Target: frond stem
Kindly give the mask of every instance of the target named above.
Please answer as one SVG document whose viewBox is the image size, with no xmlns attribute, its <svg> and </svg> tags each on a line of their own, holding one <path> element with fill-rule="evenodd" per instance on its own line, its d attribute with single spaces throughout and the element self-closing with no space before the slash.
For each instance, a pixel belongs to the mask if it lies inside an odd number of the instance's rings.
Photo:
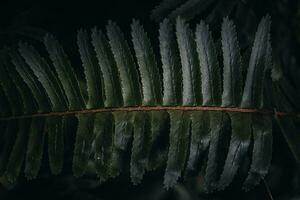
<svg viewBox="0 0 300 200">
<path fill-rule="evenodd" d="M 256 113 L 272 115 L 283 116 L 289 116 L 300 117 L 300 114 L 298 113 L 281 112 L 268 110 L 248 108 L 229 107 L 209 106 L 131 106 L 129 107 L 114 107 L 96 108 L 92 109 L 74 110 L 69 111 L 51 112 L 38 113 L 30 114 L 16 116 L 0 117 L 0 121 L 5 121 L 9 120 L 29 118 L 38 117 L 62 116 L 71 115 L 82 114 L 86 114 L 106 112 L 123 112 L 146 111 L 166 111 L 171 110 L 194 111 L 212 111 L 231 112 L 252 113 Z"/>
</svg>

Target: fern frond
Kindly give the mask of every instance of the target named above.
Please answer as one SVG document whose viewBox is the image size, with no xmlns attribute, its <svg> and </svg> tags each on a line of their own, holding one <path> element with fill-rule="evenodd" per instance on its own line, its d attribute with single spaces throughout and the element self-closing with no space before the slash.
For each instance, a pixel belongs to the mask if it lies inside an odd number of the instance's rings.
<svg viewBox="0 0 300 200">
<path fill-rule="evenodd" d="M 222 25 L 221 37 L 222 41 L 223 58 L 224 72 L 223 87 L 222 102 L 222 106 L 228 107 L 231 106 L 238 106 L 242 96 L 242 83 L 243 79 L 242 68 L 242 64 L 239 45 L 238 44 L 237 35 L 235 26 L 232 21 L 227 18 L 225 18 Z"/>
<path fill-rule="evenodd" d="M 50 67 L 45 60 L 32 46 L 25 43 L 19 43 L 19 51 L 33 72 L 43 86 L 51 102 L 53 111 L 60 111 L 64 110 L 68 107 L 68 103 L 63 90 L 62 85 L 59 81 L 58 78 L 50 68 Z"/>
<path fill-rule="evenodd" d="M 132 39 L 134 47 L 135 53 L 139 66 L 139 70 L 141 78 L 142 85 L 143 99 L 143 105 L 160 105 L 161 103 L 162 92 L 161 85 L 161 80 L 153 50 L 151 46 L 150 41 L 147 36 L 147 35 L 138 21 L 134 20 L 131 27 L 132 29 Z"/>
<path fill-rule="evenodd" d="M 55 117 L 51 117 L 47 118 L 46 125 L 46 130 L 48 137 L 48 149 L 49 165 L 51 170 L 54 175 L 56 175 L 60 173 L 63 167 L 64 161 L 64 148 L 65 150 L 64 143 L 64 127 L 65 117 L 53 116 Z"/>
<path fill-rule="evenodd" d="M 209 147 L 210 139 L 210 134 L 209 130 L 210 122 L 208 113 L 206 112 L 201 111 L 197 112 L 192 111 L 190 112 L 191 128 L 191 137 L 189 153 L 189 157 L 187 165 L 187 171 L 193 172 L 197 172 L 200 168 L 200 164 L 203 160 L 204 154 L 208 147 Z"/>
<path fill-rule="evenodd" d="M 244 190 L 248 190 L 257 184 L 267 173 L 271 162 L 272 150 L 272 117 L 270 116 L 253 116 L 253 124 L 252 128 L 254 144 L 253 145 L 252 161 L 249 173 L 243 185 Z"/>
<path fill-rule="evenodd" d="M 251 55 L 250 57 L 249 66 L 246 79 L 245 84 L 243 95 L 241 103 L 241 107 L 245 108 L 254 107 L 258 107 L 262 99 L 261 95 L 261 91 L 263 87 L 262 84 L 264 76 L 265 62 L 266 51 L 267 51 L 269 39 L 270 25 L 271 21 L 270 20 L 270 16 L 265 16 L 262 20 L 259 25 L 258 29 L 256 33 L 254 42 Z"/>
<path fill-rule="evenodd" d="M 33 73 L 33 72 L 25 62 L 24 60 L 18 52 L 14 50 L 10 50 L 9 53 L 13 63 L 18 73 L 22 78 L 32 93 L 38 105 L 38 111 L 41 112 L 45 112 L 49 110 L 51 105 L 48 96 L 47 96 L 43 87 L 36 77 Z"/>
<path fill-rule="evenodd" d="M 182 68 L 182 105 L 197 105 L 202 102 L 201 95 L 201 82 L 195 77 L 199 77 L 199 65 L 197 59 L 197 53 L 195 48 L 194 35 L 184 20 L 180 18 L 177 18 L 176 25 L 176 34 L 177 40 L 180 56 Z"/>
<path fill-rule="evenodd" d="M 103 99 L 102 76 L 100 69 L 97 64 L 94 56 L 92 47 L 91 43 L 89 39 L 88 32 L 83 30 L 80 30 L 77 35 L 77 43 L 82 62 L 83 64 L 85 76 L 87 84 L 88 101 L 86 107 L 89 108 L 94 108 L 103 106 Z"/>
<path fill-rule="evenodd" d="M 26 146 L 28 138 L 28 135 L 30 124 L 31 119 L 27 119 L 25 120 L 19 120 L 18 123 L 18 130 L 16 138 L 12 148 L 10 154 L 7 164 L 5 175 L 10 182 L 15 182 L 17 179 L 20 173 L 26 153 Z"/>
<path fill-rule="evenodd" d="M 214 43 L 211 33 L 207 25 L 202 20 L 198 26 L 197 25 L 196 32 L 196 39 L 198 55 L 199 56 L 201 76 L 202 80 L 201 79 L 203 101 L 202 105 L 219 105 L 221 102 L 221 74 Z"/>
<path fill-rule="evenodd" d="M 209 111 L 210 123 L 210 143 L 208 153 L 207 165 L 206 167 L 205 176 L 206 186 L 208 191 L 213 191 L 217 189 L 218 185 L 219 176 L 219 172 L 222 168 L 221 163 L 224 152 L 225 138 L 229 136 L 225 134 L 227 133 L 228 135 L 229 118 L 227 114 L 228 113 L 223 113 L 213 112 Z"/>
<path fill-rule="evenodd" d="M 132 123 L 133 121 L 133 132 L 132 151 L 130 161 L 130 169 L 131 179 L 134 184 L 137 184 L 141 182 L 147 167 L 150 149 L 151 136 L 149 128 L 150 127 L 149 122 L 149 116 L 144 112 L 135 112 L 133 118 Z"/>
<path fill-rule="evenodd" d="M 166 171 L 164 179 L 164 184 L 166 188 L 173 187 L 176 183 L 182 172 L 184 170 L 185 162 L 187 158 L 187 153 L 189 141 L 190 125 L 188 114 L 182 111 L 169 111 L 170 119 L 170 143 L 168 152 L 168 157 Z"/>
<path fill-rule="evenodd" d="M 141 101 L 141 93 L 139 85 L 138 74 L 137 69 L 130 50 L 128 45 L 120 29 L 115 23 L 110 21 L 107 26 L 107 35 L 109 39 L 109 43 L 113 53 L 117 66 L 120 76 L 122 93 L 123 97 L 123 102 L 125 106 L 130 106 L 139 105 Z"/>
<path fill-rule="evenodd" d="M 179 105 L 181 102 L 181 87 L 182 81 L 180 75 L 181 74 L 178 48 L 177 47 L 175 35 L 173 34 L 174 30 L 173 24 L 169 20 L 165 19 L 160 25 L 159 34 L 160 52 L 162 64 L 163 74 L 163 105 Z"/>
<path fill-rule="evenodd" d="M 95 167 L 96 173 L 99 178 L 101 182 L 106 180 L 112 176 L 111 169 L 113 145 L 114 141 L 113 140 L 114 136 L 113 129 L 113 124 L 114 122 L 113 117 L 111 113 L 96 113 L 95 118 L 94 127 L 94 131 L 95 136 L 93 152 L 94 152 Z"/>
<path fill-rule="evenodd" d="M 76 135 L 76 139 L 73 158 L 73 172 L 76 177 L 78 177 L 84 175 L 92 150 L 92 142 L 94 139 L 93 124 L 94 126 L 94 114 L 85 115 L 79 114 L 78 116 L 77 114 L 78 122 L 78 126 Z"/>
<path fill-rule="evenodd" d="M 45 133 L 44 135 L 45 129 L 45 119 L 43 118 L 33 118 L 31 122 L 28 139 L 27 150 L 26 152 L 25 167 L 24 171 L 27 178 L 30 179 L 36 178 L 39 172 L 42 162 L 43 153 L 45 140 Z"/>
<path fill-rule="evenodd" d="M 62 86 L 68 101 L 69 109 L 72 110 L 77 110 L 85 108 L 85 103 L 82 96 L 79 86 L 78 81 L 76 77 L 73 69 L 69 60 L 62 47 L 55 38 L 51 35 L 47 34 L 44 38 L 44 44 L 49 54 L 49 56 L 57 73 L 60 82 Z"/>
<path fill-rule="evenodd" d="M 114 127 L 115 127 L 114 131 L 113 146 L 112 152 L 111 171 L 111 176 L 114 177 L 120 174 L 125 167 L 126 165 L 126 153 L 128 152 L 130 143 L 132 141 L 133 135 L 133 130 L 132 121 L 133 113 L 129 112 L 115 112 L 114 114 L 113 112 L 114 120 Z"/>
<path fill-rule="evenodd" d="M 228 186 L 232 181 L 245 157 L 249 147 L 251 140 L 251 128 L 252 122 L 251 114 L 245 113 L 228 113 L 231 121 L 231 126 L 232 130 L 231 134 L 231 138 L 227 155 L 223 171 L 220 177 L 219 184 L 218 186 L 221 190 Z"/>
<path fill-rule="evenodd" d="M 227 18 L 223 21 L 220 44 L 216 46 L 208 25 L 201 21 L 194 33 L 184 19 L 178 17 L 175 26 L 167 18 L 160 24 L 159 35 L 162 73 L 146 32 L 141 24 L 135 19 L 131 26 L 133 52 L 119 27 L 112 21 L 106 27 L 107 37 L 96 27 L 90 32 L 81 29 L 77 35 L 77 44 L 84 71 L 88 98 L 86 102 L 66 52 L 52 35 L 45 35 L 44 43 L 52 63 L 48 64 L 48 59 L 34 47 L 21 41 L 18 50 L 10 49 L 1 52 L 0 77 L 0 132 L 0 174 L 6 176 L 11 181 L 16 181 L 25 161 L 25 175 L 29 180 L 38 176 L 42 161 L 44 145 L 47 139 L 47 146 L 50 170 L 55 174 L 59 174 L 66 166 L 67 161 L 66 156 L 73 156 L 72 170 L 75 176 L 84 176 L 93 165 L 95 175 L 103 181 L 129 171 L 132 183 L 139 184 L 147 171 L 165 168 L 164 182 L 165 188 L 171 188 L 180 180 L 198 174 L 203 175 L 205 188 L 208 192 L 224 189 L 232 183 L 248 152 L 252 151 L 251 165 L 243 186 L 246 191 L 253 188 L 268 171 L 272 154 L 272 115 L 274 114 L 297 160 L 299 161 L 299 151 L 295 124 L 290 121 L 297 103 L 297 95 L 292 96 L 285 91 L 293 91 L 293 87 L 272 63 L 270 35 L 270 17 L 262 18 L 255 38 L 245 82 L 243 77 L 244 71 L 240 50 L 234 23 Z M 222 45 L 223 65 L 218 56 L 217 47 Z M 73 152 L 70 143 L 74 141 L 73 134 L 68 134 L 71 130 L 77 132 Z M 276 100 L 269 102 L 270 91 Z"/>
<path fill-rule="evenodd" d="M 102 73 L 104 89 L 103 93 L 104 103 L 106 107 L 114 107 L 119 106 L 123 104 L 121 92 L 120 87 L 120 83 L 119 76 L 114 59 L 107 40 L 102 32 L 95 27 L 92 31 L 92 43 L 97 56 L 98 62 Z M 90 83 L 90 87 L 93 87 L 95 91 L 92 94 L 95 92 L 101 93 L 98 88 L 100 83 L 96 83 L 99 81 L 95 75 L 94 80 L 95 81 Z M 91 76 L 97 73 L 96 69 L 95 67 L 94 71 L 90 71 Z M 86 68 L 86 76 L 88 76 L 87 72 L 88 72 Z M 92 79 L 87 77 L 87 80 L 92 80 Z M 97 101 L 97 98 L 94 99 Z M 92 96 L 95 97 L 95 95 Z M 93 66 L 96 67 L 98 66 Z"/>
</svg>

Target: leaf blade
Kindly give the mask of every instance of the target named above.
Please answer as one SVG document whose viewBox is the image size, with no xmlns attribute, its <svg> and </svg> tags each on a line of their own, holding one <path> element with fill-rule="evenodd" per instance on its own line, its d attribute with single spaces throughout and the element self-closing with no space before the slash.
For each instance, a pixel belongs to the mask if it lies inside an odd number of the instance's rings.
<svg viewBox="0 0 300 200">
<path fill-rule="evenodd" d="M 164 186 L 168 189 L 175 185 L 182 172 L 184 168 L 187 157 L 189 138 L 190 121 L 188 115 L 188 114 L 183 111 L 169 111 L 171 128 L 170 133 L 170 143 L 168 155 L 167 165 L 164 177 Z"/>
<path fill-rule="evenodd" d="M 92 42 L 97 58 L 103 77 L 104 99 L 104 103 L 106 107 L 109 107 L 120 106 L 123 104 L 119 77 L 118 72 L 115 61 L 107 40 L 102 32 L 96 28 L 95 27 L 92 31 Z"/>
<path fill-rule="evenodd" d="M 44 37 L 44 44 L 49 54 L 50 59 L 51 59 L 58 76 L 59 81 L 60 81 L 69 103 L 69 108 L 72 110 L 76 110 L 85 108 L 85 103 L 79 87 L 79 84 L 76 76 L 69 60 L 68 57 L 64 51 L 64 50 L 57 40 L 52 35 L 48 34 Z"/>
<path fill-rule="evenodd" d="M 166 19 L 160 24 L 159 35 L 160 53 L 161 57 L 163 72 L 163 105 L 177 105 L 181 103 L 181 86 L 182 80 L 180 68 L 179 53 L 177 49 L 176 39 L 176 35 L 174 33 L 174 29 L 172 25 L 168 19 Z"/>
<path fill-rule="evenodd" d="M 252 157 L 252 161 L 249 173 L 246 179 L 243 184 L 243 189 L 247 191 L 257 185 L 267 173 L 271 162 L 272 154 L 272 120 L 271 116 L 264 115 L 253 114 L 253 129 L 252 127 L 253 133 L 254 143 Z"/>
<path fill-rule="evenodd" d="M 149 39 L 144 29 L 137 20 L 133 20 L 131 27 L 131 31 L 132 39 L 133 44 L 141 78 L 142 86 L 143 101 L 143 105 L 157 105 L 161 104 L 162 91 L 161 86 L 161 79 L 160 75 L 153 50 Z"/>
<path fill-rule="evenodd" d="M 196 26 L 196 38 L 197 50 L 200 63 L 201 78 L 202 82 L 201 84 L 202 88 L 202 93 L 203 105 L 220 105 L 221 89 L 221 75 L 215 47 L 213 39 L 210 31 L 208 25 L 205 24 L 203 20 Z"/>
<path fill-rule="evenodd" d="M 27 179 L 31 179 L 36 178 L 40 169 L 42 162 L 43 153 L 44 149 L 45 133 L 45 125 L 46 119 L 38 117 L 32 119 L 29 132 L 27 147 L 25 162 L 26 163 L 25 168 L 25 175 Z"/>
<path fill-rule="evenodd" d="M 122 32 L 118 26 L 113 22 L 109 21 L 109 22 L 106 28 L 107 30 L 107 35 L 109 39 L 109 43 L 115 59 L 120 76 L 121 86 L 124 106 L 128 106 L 139 105 L 141 101 L 141 94 L 136 65 L 133 59 L 131 52 Z"/>
<path fill-rule="evenodd" d="M 181 60 L 182 70 L 182 105 L 197 105 L 202 101 L 200 87 L 201 89 L 201 82 L 197 78 L 198 74 L 199 75 L 197 59 L 197 54 L 195 49 L 195 45 L 192 32 L 183 19 L 177 17 L 176 26 L 176 34 L 179 51 Z"/>
<path fill-rule="evenodd" d="M 266 50 L 268 46 L 269 39 L 270 26 L 271 22 L 269 16 L 265 16 L 261 21 L 255 36 L 255 39 L 252 50 L 249 63 L 249 67 L 247 73 L 243 94 L 241 102 L 241 107 L 244 108 L 258 107 L 260 104 L 262 99 L 261 95 L 261 91 L 263 87 L 263 83 L 265 66 L 265 60 Z"/>
<path fill-rule="evenodd" d="M 94 118 L 95 118 L 94 114 L 78 114 L 77 116 L 78 122 L 78 126 L 76 135 L 76 139 L 74 151 L 73 156 L 73 164 L 72 166 L 73 174 L 77 177 L 83 176 L 86 170 L 91 152 L 93 139 L 94 139 L 94 133 L 93 129 L 94 123 Z"/>
<path fill-rule="evenodd" d="M 236 29 L 234 23 L 226 17 L 223 21 L 221 35 L 222 39 L 223 61 L 224 68 L 223 77 L 223 87 L 222 102 L 222 106 L 228 107 L 229 106 L 238 106 L 240 103 L 242 95 L 242 84 L 243 78 L 242 71 L 242 64 L 239 45 L 237 37 Z"/>
<path fill-rule="evenodd" d="M 62 88 L 62 86 L 58 79 L 50 68 L 50 67 L 45 60 L 33 47 L 27 44 L 23 43 L 19 43 L 19 49 L 18 49 L 20 53 L 30 67 L 34 74 L 38 79 L 44 88 L 51 102 L 53 111 L 61 111 L 65 110 L 68 106 L 68 103 L 64 92 Z"/>
<path fill-rule="evenodd" d="M 58 175 L 62 170 L 64 162 L 64 126 L 64 117 L 48 117 L 46 123 L 46 127 L 48 138 L 48 150 L 49 164 L 51 172 L 55 175 Z"/>
<path fill-rule="evenodd" d="M 225 189 L 233 180 L 248 150 L 251 140 L 251 133 L 252 135 L 251 129 L 252 125 L 251 120 L 251 114 L 245 113 L 229 113 L 231 121 L 232 133 L 229 148 L 226 159 L 223 171 L 220 178 L 218 185 L 219 190 Z"/>
</svg>

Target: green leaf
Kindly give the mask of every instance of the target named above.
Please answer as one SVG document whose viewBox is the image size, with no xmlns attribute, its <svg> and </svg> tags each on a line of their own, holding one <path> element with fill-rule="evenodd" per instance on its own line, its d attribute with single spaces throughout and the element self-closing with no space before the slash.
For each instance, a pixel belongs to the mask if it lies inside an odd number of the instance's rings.
<svg viewBox="0 0 300 200">
<path fill-rule="evenodd" d="M 142 179 L 148 164 L 149 153 L 150 149 L 151 138 L 150 125 L 147 113 L 143 112 L 135 112 L 133 115 L 133 139 L 131 156 L 130 169 L 131 179 L 134 185 L 140 183 Z"/>
<path fill-rule="evenodd" d="M 77 115 L 78 121 L 78 126 L 76 135 L 76 139 L 73 157 L 73 174 L 77 177 L 83 176 L 86 170 L 87 166 L 90 156 L 92 148 L 92 143 L 94 139 L 94 133 L 93 129 L 94 123 L 94 118 L 95 118 L 94 114 L 79 114 Z"/>
<path fill-rule="evenodd" d="M 233 22 L 225 18 L 222 27 L 221 39 L 215 45 L 210 30 L 202 20 L 194 33 L 185 21 L 178 17 L 175 30 L 168 18 L 161 23 L 159 33 L 159 40 L 162 68 L 159 67 L 149 38 L 140 23 L 134 20 L 131 26 L 132 44 L 135 55 L 131 55 L 131 48 L 118 26 L 111 21 L 107 26 L 107 37 L 95 27 L 90 37 L 88 32 L 83 30 L 78 32 L 77 43 L 84 70 L 86 81 L 78 81 L 70 62 L 61 45 L 50 35 L 45 36 L 44 43 L 54 66 L 49 65 L 46 58 L 31 46 L 25 43 L 19 43 L 19 52 L 6 48 L 1 51 L 0 78 L 0 175 L 6 172 L 11 181 L 16 181 L 26 157 L 25 174 L 29 179 L 37 176 L 41 167 L 45 137 L 44 132 L 48 134 L 48 154 L 50 170 L 56 175 L 73 162 L 74 176 L 81 176 L 88 172 L 95 172 L 101 181 L 129 172 L 133 183 L 140 183 L 147 170 L 165 169 L 164 184 L 166 188 L 173 187 L 182 174 L 186 174 L 187 181 L 197 183 L 196 190 L 208 192 L 224 189 L 234 180 L 247 154 L 253 132 L 253 144 L 252 163 L 243 187 L 247 190 L 253 187 L 267 173 L 272 153 L 272 116 L 268 114 L 273 108 L 275 103 L 276 111 L 290 112 L 294 113 L 298 107 L 297 95 L 292 95 L 295 88 L 272 63 L 270 35 L 270 17 L 265 17 L 258 28 L 247 74 L 241 61 L 240 50 Z M 297 128 L 294 120 L 280 118 L 280 125 L 291 148 L 297 158 Z M 187 17 L 198 13 L 213 1 L 207 1 L 200 10 L 198 1 L 190 0 L 180 8 L 186 7 Z M 230 11 L 237 0 L 228 3 L 218 2 L 212 12 L 222 14 L 221 5 L 226 5 L 225 12 Z M 220 68 L 218 62 L 221 52 L 215 49 L 222 46 L 224 69 Z M 221 97 L 221 71 L 224 75 L 223 92 Z M 245 113 L 242 108 L 253 108 L 253 113 Z M 233 107 L 232 112 L 228 109 L 217 106 Z M 245 87 L 243 85 L 244 75 L 247 75 Z M 214 21 L 221 16 L 207 18 Z M 266 109 L 267 113 L 261 113 L 259 109 Z M 83 98 L 89 98 L 87 106 Z M 7 59 L 7 49 L 11 59 Z M 83 87 L 85 97 L 80 92 Z M 138 67 L 133 56 L 136 56 Z"/>
<path fill-rule="evenodd" d="M 50 68 L 50 67 L 47 63 L 33 47 L 27 44 L 23 43 L 19 43 L 19 51 L 22 56 L 30 67 L 34 74 L 38 79 L 44 88 L 51 102 L 53 111 L 61 111 L 66 110 L 68 103 L 63 90 L 61 84 L 55 74 Z"/>
<path fill-rule="evenodd" d="M 163 73 L 163 105 L 179 105 L 181 102 L 181 86 L 182 80 L 180 68 L 180 64 L 178 48 L 176 42 L 176 37 L 174 33 L 174 29 L 173 26 L 167 18 L 160 24 L 159 35 L 160 53 L 161 57 Z"/>
<path fill-rule="evenodd" d="M 98 61 L 103 78 L 104 98 L 104 103 L 106 107 L 113 107 L 122 105 L 122 99 L 120 83 L 118 72 L 115 61 L 110 48 L 107 40 L 105 36 L 101 31 L 94 28 L 92 31 L 92 42 Z M 86 68 L 86 77 L 89 73 L 91 77 L 93 77 L 95 82 L 100 78 L 95 76 L 94 77 L 94 73 L 91 68 Z M 91 88 L 94 87 L 94 83 L 90 82 Z M 91 80 L 91 78 L 87 78 L 87 80 Z"/>
<path fill-rule="evenodd" d="M 32 118 L 32 119 L 29 131 L 28 142 L 27 146 L 26 157 L 25 176 L 29 179 L 31 179 L 36 178 L 40 169 L 42 162 L 43 153 L 44 149 L 45 133 L 45 124 L 46 120 L 42 117 L 34 117 L 36 118 Z"/>
<path fill-rule="evenodd" d="M 146 33 L 143 28 L 137 20 L 133 20 L 131 27 L 132 40 L 137 60 L 139 66 L 139 70 L 141 77 L 142 88 L 143 96 L 143 100 L 142 105 L 157 105 L 161 104 L 162 96 L 161 79 L 160 75 L 152 47 L 149 39 Z"/>
<path fill-rule="evenodd" d="M 88 97 L 87 108 L 96 108 L 101 107 L 103 106 L 102 75 L 100 69 L 100 68 L 97 63 L 95 56 L 93 55 L 93 51 L 92 46 L 90 42 L 90 39 L 86 30 L 80 30 L 77 35 L 77 43 L 80 55 L 84 70 L 86 82 L 87 82 L 87 87 Z"/>
<path fill-rule="evenodd" d="M 251 118 L 251 114 L 247 113 L 233 113 L 229 113 L 231 121 L 231 125 L 232 131 L 229 149 L 227 155 L 223 171 L 220 178 L 219 183 L 219 189 L 222 190 L 230 184 L 233 180 L 237 172 L 245 157 L 249 147 L 251 141 L 252 127 Z"/>
<path fill-rule="evenodd" d="M 132 113 L 128 112 L 113 112 L 115 124 L 114 127 L 115 127 L 115 131 L 113 141 L 114 146 L 113 147 L 112 157 L 111 168 L 112 176 L 114 177 L 120 174 L 122 170 L 125 166 L 126 158 L 126 154 L 128 151 L 129 146 L 132 139 L 133 127 L 131 123 L 132 117 Z"/>
<path fill-rule="evenodd" d="M 123 34 L 118 26 L 114 22 L 110 21 L 109 22 L 106 28 L 107 28 L 107 35 L 109 39 L 109 43 L 115 59 L 119 73 L 120 77 L 122 93 L 123 98 L 123 102 L 125 106 L 129 106 L 140 105 L 141 99 L 141 95 L 140 86 L 138 78 L 138 74 L 137 69 L 128 45 L 125 39 Z"/>
<path fill-rule="evenodd" d="M 225 153 L 223 148 L 226 146 L 226 142 L 225 142 L 227 135 L 228 130 L 229 118 L 227 114 L 225 113 L 221 113 L 213 111 L 209 111 L 210 123 L 210 138 L 211 136 L 210 142 L 206 172 L 205 176 L 205 180 L 207 187 L 208 191 L 213 192 L 216 188 L 217 190 L 220 167 L 222 163 L 222 155 Z"/>
<path fill-rule="evenodd" d="M 257 107 L 261 105 L 262 96 L 261 91 L 263 87 L 263 83 L 265 68 L 266 51 L 268 47 L 270 27 L 271 22 L 269 16 L 265 16 L 261 21 L 259 25 L 258 29 L 256 33 L 254 42 L 250 58 L 249 65 L 242 98 L 241 107 L 244 108 Z"/>
<path fill-rule="evenodd" d="M 253 122 L 252 128 L 253 134 L 253 138 L 254 142 L 252 156 L 252 161 L 249 173 L 243 185 L 243 189 L 247 191 L 257 185 L 268 172 L 269 167 L 271 162 L 272 154 L 272 117 L 268 115 L 253 114 L 252 122 Z"/>
<path fill-rule="evenodd" d="M 163 132 L 167 127 L 166 128 L 168 122 L 169 116 L 167 112 L 165 111 L 149 111 L 151 112 L 147 112 L 150 118 L 151 128 L 151 143 L 154 143 L 157 138 L 162 134 L 162 130 Z"/>
<path fill-rule="evenodd" d="M 16 181 L 19 176 L 21 169 L 23 163 L 25 158 L 26 152 L 26 146 L 28 138 L 28 133 L 31 119 L 27 119 L 25 120 L 19 120 L 18 122 L 18 126 L 19 128 L 15 142 L 11 151 L 7 165 L 7 168 L 5 174 L 9 182 L 13 183 L 16 182 Z"/>
<path fill-rule="evenodd" d="M 240 49 L 235 26 L 233 22 L 226 17 L 223 21 L 221 35 L 222 39 L 223 61 L 224 68 L 223 71 L 223 87 L 222 102 L 222 106 L 228 107 L 231 106 L 239 106 L 242 96 L 243 79 L 242 70 L 242 61 L 240 53 Z"/>
<path fill-rule="evenodd" d="M 51 60 L 52 60 L 53 64 L 63 88 L 69 103 L 69 109 L 74 110 L 76 110 L 85 108 L 85 103 L 79 87 L 78 81 L 75 74 L 67 55 L 65 53 L 62 47 L 54 37 L 55 36 L 49 35 L 51 34 L 47 34 L 44 38 L 44 44 L 49 54 Z"/>
<path fill-rule="evenodd" d="M 46 128 L 48 136 L 48 150 L 49 164 L 51 171 L 54 175 L 58 175 L 62 170 L 64 162 L 64 125 L 65 117 L 54 116 L 52 117 L 48 117 L 46 121 Z"/>
<path fill-rule="evenodd" d="M 194 172 L 199 170 L 201 168 L 200 164 L 203 157 L 205 153 L 209 146 L 210 138 L 209 116 L 207 112 L 199 111 L 190 111 L 191 125 L 191 140 L 189 150 L 189 157 L 186 170 Z"/>
<path fill-rule="evenodd" d="M 189 141 L 190 131 L 190 122 L 188 113 L 183 111 L 169 111 L 170 119 L 170 141 L 167 165 L 164 178 L 164 185 L 167 189 L 173 187 L 176 183 L 182 172 L 184 168 L 187 157 Z"/>
<path fill-rule="evenodd" d="M 203 20 L 197 25 L 196 32 L 196 38 L 197 50 L 200 63 L 201 77 L 202 83 L 201 81 L 203 100 L 203 105 L 207 106 L 208 105 L 219 105 L 221 102 L 221 75 L 220 68 L 218 62 L 216 51 L 213 39 L 210 31 L 208 25 L 205 24 Z"/>
<path fill-rule="evenodd" d="M 150 118 L 151 128 L 151 141 L 149 145 L 150 150 L 149 155 L 149 159 L 148 170 L 154 170 L 160 167 L 165 165 L 165 160 L 167 159 L 168 151 L 168 135 L 166 134 L 169 130 L 169 116 L 167 112 L 165 111 L 150 111 L 148 114 Z"/>
<path fill-rule="evenodd" d="M 16 66 L 16 70 L 22 78 L 24 82 L 25 82 L 32 93 L 38 105 L 38 111 L 43 112 L 48 111 L 51 107 L 51 105 L 48 97 L 45 91 L 45 90 L 32 71 L 18 52 L 14 50 L 10 49 L 9 53 L 11 58 L 12 63 Z"/>
<path fill-rule="evenodd" d="M 270 33 L 269 31 L 267 38 L 267 44 L 265 56 L 265 67 L 263 73 L 264 74 L 263 76 L 261 92 L 261 99 L 259 107 L 261 109 L 267 109 L 271 110 L 273 108 L 274 100 L 272 88 L 273 87 L 272 82 L 272 75 L 271 75 L 273 67 L 272 56 L 271 37 Z M 298 99 L 300 99 L 298 94 L 297 96 L 296 94 L 295 97 L 298 96 Z M 298 103 L 295 104 L 298 105 Z"/>
<path fill-rule="evenodd" d="M 94 130 L 95 138 L 95 151 L 94 156 L 97 176 L 100 178 L 100 182 L 102 182 L 106 180 L 110 177 L 111 177 L 111 164 L 112 160 L 113 142 L 114 135 L 113 124 L 113 117 L 111 113 L 99 113 L 95 114 Z"/>
<path fill-rule="evenodd" d="M 198 77 L 199 76 L 197 56 L 194 39 L 194 37 L 190 29 L 183 19 L 177 17 L 176 26 L 176 33 L 180 56 L 181 60 L 182 70 L 182 99 L 183 105 L 197 105 L 201 103 L 201 93 L 200 89 L 201 87 L 201 83 Z"/>
</svg>

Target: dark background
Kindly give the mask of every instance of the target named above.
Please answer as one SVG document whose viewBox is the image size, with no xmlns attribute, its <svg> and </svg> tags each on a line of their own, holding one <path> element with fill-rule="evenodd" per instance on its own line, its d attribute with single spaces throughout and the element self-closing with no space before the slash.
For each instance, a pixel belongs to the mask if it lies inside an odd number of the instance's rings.
<svg viewBox="0 0 300 200">
<path fill-rule="evenodd" d="M 81 28 L 86 28 L 88 29 L 97 26 L 102 28 L 106 25 L 108 20 L 116 21 L 121 28 L 126 31 L 129 27 L 133 18 L 137 18 L 141 20 L 146 27 L 146 29 L 152 31 L 153 27 L 156 33 L 157 31 L 156 24 L 150 21 L 149 16 L 152 8 L 158 4 L 159 0 L 149 0 L 145 1 L 133 0 L 111 0 L 105 1 L 101 0 L 97 1 L 23 1 L 11 0 L 13 1 L 2 2 L 0 8 L 0 27 L 2 33 L 15 31 L 19 31 L 24 27 L 32 27 L 53 33 L 59 37 L 62 40 L 66 38 L 72 39 L 76 32 Z"/>
</svg>

